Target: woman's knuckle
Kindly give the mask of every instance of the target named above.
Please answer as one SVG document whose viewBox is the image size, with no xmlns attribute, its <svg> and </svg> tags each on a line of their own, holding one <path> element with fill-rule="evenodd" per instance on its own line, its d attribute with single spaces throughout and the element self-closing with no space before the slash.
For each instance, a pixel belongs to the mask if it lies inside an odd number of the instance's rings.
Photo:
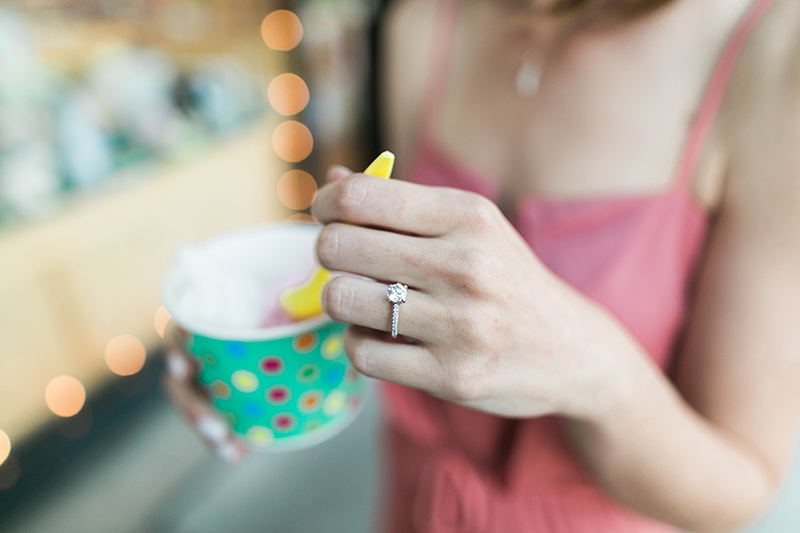
<svg viewBox="0 0 800 533">
<path fill-rule="evenodd" d="M 460 336 L 467 345 L 477 352 L 483 353 L 491 347 L 486 345 L 491 342 L 491 332 L 487 326 L 488 321 L 484 318 L 484 313 L 480 312 L 471 312 L 468 316 L 462 323 L 460 331 Z"/>
<path fill-rule="evenodd" d="M 485 197 L 475 193 L 470 193 L 465 196 L 462 206 L 462 218 L 463 226 L 474 232 L 483 232 L 489 230 L 496 224 L 499 211 L 498 207 L 490 200 Z"/>
<path fill-rule="evenodd" d="M 449 268 L 452 281 L 455 286 L 470 293 L 484 294 L 486 286 L 491 279 L 493 270 L 493 265 L 486 251 L 473 247 L 466 247 L 453 254 L 449 262 Z"/>
<path fill-rule="evenodd" d="M 342 218 L 346 219 L 350 219 L 357 215 L 360 210 L 365 203 L 368 195 L 368 181 L 359 176 L 349 176 L 341 180 L 335 199 L 335 203 L 337 210 Z"/>
</svg>

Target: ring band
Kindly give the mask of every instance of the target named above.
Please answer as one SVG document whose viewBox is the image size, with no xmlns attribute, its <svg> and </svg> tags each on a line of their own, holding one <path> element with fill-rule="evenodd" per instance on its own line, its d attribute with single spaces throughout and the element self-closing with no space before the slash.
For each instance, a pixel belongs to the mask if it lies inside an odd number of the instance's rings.
<svg viewBox="0 0 800 533">
<path fill-rule="evenodd" d="M 399 306 L 406 301 L 408 287 L 400 283 L 395 283 L 387 287 L 387 301 L 392 304 L 391 334 L 392 338 L 396 338 L 398 334 Z"/>
</svg>

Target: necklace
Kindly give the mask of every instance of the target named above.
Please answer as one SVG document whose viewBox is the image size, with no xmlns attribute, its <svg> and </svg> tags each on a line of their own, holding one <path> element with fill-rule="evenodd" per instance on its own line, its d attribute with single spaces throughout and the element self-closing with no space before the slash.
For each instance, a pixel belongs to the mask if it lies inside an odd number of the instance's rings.
<svg viewBox="0 0 800 533">
<path fill-rule="evenodd" d="M 514 82 L 516 91 L 518 95 L 525 98 L 529 98 L 535 95 L 539 89 L 544 66 L 544 61 L 530 50 L 524 53 L 520 66 L 517 71 Z"/>
<path fill-rule="evenodd" d="M 540 90 L 542 78 L 546 65 L 562 52 L 568 41 L 583 26 L 579 21 L 564 19 L 548 19 L 541 14 L 533 18 L 522 15 L 517 20 L 523 22 L 520 35 L 528 44 L 515 75 L 514 84 L 517 94 L 524 98 L 530 98 L 536 95 Z M 538 27 L 533 26 L 538 23 Z"/>
</svg>

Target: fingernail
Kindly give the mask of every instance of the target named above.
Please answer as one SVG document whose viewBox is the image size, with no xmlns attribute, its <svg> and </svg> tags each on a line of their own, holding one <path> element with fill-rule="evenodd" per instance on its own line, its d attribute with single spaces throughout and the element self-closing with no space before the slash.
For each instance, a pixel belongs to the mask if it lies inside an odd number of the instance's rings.
<svg viewBox="0 0 800 533">
<path fill-rule="evenodd" d="M 201 417 L 196 423 L 197 432 L 203 437 L 214 444 L 218 445 L 224 441 L 228 434 L 228 427 L 219 419 L 207 415 Z"/>
<path fill-rule="evenodd" d="M 322 309 L 324 313 L 328 314 L 327 305 L 327 298 L 326 296 L 328 283 L 326 283 L 323 287 L 320 293 L 320 302 Z"/>
<path fill-rule="evenodd" d="M 229 442 L 225 442 L 214 448 L 214 450 L 217 456 L 225 462 L 232 464 L 238 463 L 243 459 L 244 455 L 240 448 L 236 444 Z"/>
<path fill-rule="evenodd" d="M 343 178 L 353 173 L 351 170 L 341 165 L 334 165 L 329 168 L 326 177 L 326 182 L 331 183 Z"/>
<path fill-rule="evenodd" d="M 174 352 L 167 355 L 167 370 L 172 377 L 181 380 L 186 379 L 189 375 L 191 370 L 188 361 L 182 356 Z"/>
</svg>

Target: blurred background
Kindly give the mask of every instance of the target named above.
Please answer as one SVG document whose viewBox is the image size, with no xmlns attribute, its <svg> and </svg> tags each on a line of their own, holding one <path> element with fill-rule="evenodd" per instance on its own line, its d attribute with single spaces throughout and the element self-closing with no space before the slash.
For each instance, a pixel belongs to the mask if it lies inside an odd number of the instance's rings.
<svg viewBox="0 0 800 533">
<path fill-rule="evenodd" d="M 369 33 L 376 8 L 366 0 L 283 2 L 258 0 L 33 0 L 0 3 L 0 531 L 64 532 L 167 531 L 368 531 L 375 503 L 377 405 L 373 400 L 352 428 L 313 452 L 251 457 L 243 467 L 230 468 L 208 453 L 168 405 L 160 386 L 164 331 L 170 317 L 159 304 L 158 287 L 176 245 L 251 223 L 283 219 L 306 220 L 323 170 L 333 161 L 361 168 L 372 151 L 367 145 Z"/>
<path fill-rule="evenodd" d="M 207 452 L 166 402 L 160 387 L 164 332 L 170 317 L 159 304 L 158 286 L 176 245 L 242 225 L 271 220 L 310 220 L 308 210 L 327 165 L 335 162 L 361 169 L 381 148 L 375 141 L 370 93 L 374 27 L 380 10 L 379 0 L 131 0 L 32 0 L 0 3 L 0 532 L 114 532 L 205 531 L 358 532 L 371 530 L 382 503 L 379 457 L 381 409 L 375 393 L 354 425 L 327 443 L 307 451 L 249 457 L 241 467 L 228 467 Z M 800 475 L 795 475 L 776 510 L 752 531 L 800 533 Z"/>
</svg>

